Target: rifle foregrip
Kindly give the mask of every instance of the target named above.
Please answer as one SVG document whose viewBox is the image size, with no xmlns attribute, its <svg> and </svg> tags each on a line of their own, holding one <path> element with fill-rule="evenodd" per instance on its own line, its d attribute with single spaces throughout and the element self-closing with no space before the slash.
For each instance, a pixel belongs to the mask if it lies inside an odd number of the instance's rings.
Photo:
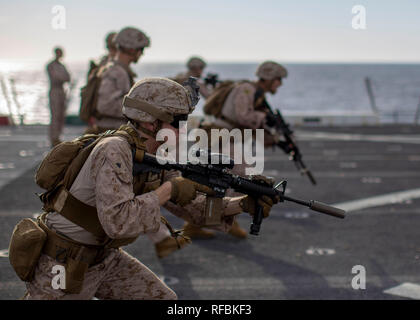
<svg viewBox="0 0 420 320">
<path fill-rule="evenodd" d="M 253 218 L 253 221 L 250 227 L 250 234 L 255 235 L 259 235 L 260 227 L 262 222 L 263 216 L 263 208 L 259 205 L 257 203 L 256 210 L 256 211 Z"/>
<path fill-rule="evenodd" d="M 341 219 L 345 218 L 345 213 L 347 213 L 343 210 L 317 201 L 312 200 L 308 203 L 310 204 L 310 209 L 319 212 L 327 214 Z"/>
</svg>

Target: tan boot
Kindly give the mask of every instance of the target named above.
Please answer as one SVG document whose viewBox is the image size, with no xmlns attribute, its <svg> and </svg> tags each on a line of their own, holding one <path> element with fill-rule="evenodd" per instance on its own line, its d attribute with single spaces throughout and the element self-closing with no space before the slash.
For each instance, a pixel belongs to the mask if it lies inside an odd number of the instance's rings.
<svg viewBox="0 0 420 320">
<path fill-rule="evenodd" d="M 215 234 L 212 232 L 204 230 L 200 227 L 193 225 L 189 223 L 186 223 L 183 228 L 183 235 L 188 237 L 192 239 L 207 239 L 214 238 Z"/>
<path fill-rule="evenodd" d="M 184 247 L 189 244 L 184 238 L 180 237 L 178 237 L 178 242 L 180 247 L 178 247 L 177 241 L 171 236 L 167 237 L 161 241 L 155 244 L 155 248 L 158 258 L 162 258 L 167 256 L 173 252 L 183 248 Z"/>
<path fill-rule="evenodd" d="M 247 238 L 247 234 L 248 234 L 246 230 L 240 227 L 239 223 L 235 220 L 233 223 L 232 227 L 229 231 L 228 233 L 235 237 L 240 238 L 242 239 Z"/>
</svg>

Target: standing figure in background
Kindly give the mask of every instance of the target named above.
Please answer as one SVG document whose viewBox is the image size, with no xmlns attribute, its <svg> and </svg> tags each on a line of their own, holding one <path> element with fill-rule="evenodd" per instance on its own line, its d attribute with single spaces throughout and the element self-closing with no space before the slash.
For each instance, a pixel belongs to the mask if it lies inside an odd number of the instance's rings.
<svg viewBox="0 0 420 320">
<path fill-rule="evenodd" d="M 66 68 L 60 61 L 63 56 L 63 50 L 57 46 L 54 50 L 55 55 L 55 59 L 47 65 L 47 71 L 50 83 L 49 99 L 49 103 L 51 115 L 51 118 L 49 130 L 49 136 L 52 147 L 58 144 L 61 142 L 60 137 L 65 122 L 66 100 L 66 95 L 63 86 L 64 83 L 70 81 L 70 76 Z"/>
<path fill-rule="evenodd" d="M 187 81 L 190 76 L 197 78 L 200 86 L 200 94 L 204 97 L 202 98 L 206 98 L 212 93 L 212 88 L 205 82 L 201 78 L 204 70 L 207 64 L 204 60 L 199 57 L 193 56 L 188 60 L 186 65 L 188 69 L 188 71 L 184 73 L 181 73 L 175 76 L 172 80 L 182 84 Z"/>
<path fill-rule="evenodd" d="M 142 55 L 145 48 L 150 46 L 150 40 L 143 32 L 135 28 L 128 27 L 123 29 L 113 38 L 117 51 L 115 58 L 107 63 L 102 70 L 100 70 L 98 75 L 101 79 L 97 92 L 96 119 L 96 124 L 99 133 L 111 129 L 117 129 L 123 124 L 127 122 L 124 118 L 122 112 L 122 101 L 124 97 L 128 92 L 134 83 L 135 74 L 130 68 L 131 63 L 137 63 Z"/>
</svg>

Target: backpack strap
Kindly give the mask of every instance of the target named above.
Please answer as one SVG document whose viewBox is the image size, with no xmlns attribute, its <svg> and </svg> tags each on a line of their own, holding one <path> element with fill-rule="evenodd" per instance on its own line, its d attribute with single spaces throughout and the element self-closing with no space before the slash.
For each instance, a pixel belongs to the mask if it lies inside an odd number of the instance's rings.
<svg viewBox="0 0 420 320">
<path fill-rule="evenodd" d="M 86 204 L 74 197 L 66 188 L 62 187 L 60 191 L 59 190 L 56 197 L 55 206 L 55 210 L 61 215 L 67 219 L 81 227 L 87 231 L 91 233 L 101 241 L 105 241 L 107 237 L 105 232 L 102 227 L 99 220 L 96 207 L 91 206 Z"/>
</svg>

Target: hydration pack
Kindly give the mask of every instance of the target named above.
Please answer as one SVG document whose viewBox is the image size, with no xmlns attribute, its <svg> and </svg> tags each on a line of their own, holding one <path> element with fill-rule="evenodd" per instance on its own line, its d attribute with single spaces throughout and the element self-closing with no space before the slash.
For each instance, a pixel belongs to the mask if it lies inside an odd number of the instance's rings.
<svg viewBox="0 0 420 320">
<path fill-rule="evenodd" d="M 216 118 L 220 117 L 222 112 L 223 106 L 228 96 L 236 86 L 243 83 L 250 82 L 250 81 L 245 80 L 237 82 L 231 81 L 224 81 L 219 84 L 211 95 L 207 98 L 203 108 L 203 112 L 207 115 L 211 115 L 216 117 Z"/>
<path fill-rule="evenodd" d="M 88 76 L 87 84 L 81 89 L 81 103 L 79 112 L 79 116 L 82 121 L 88 122 L 89 118 L 96 115 L 97 111 L 96 110 L 98 99 L 98 93 L 103 73 L 105 69 L 104 66 L 100 67 L 91 65 Z"/>
</svg>

